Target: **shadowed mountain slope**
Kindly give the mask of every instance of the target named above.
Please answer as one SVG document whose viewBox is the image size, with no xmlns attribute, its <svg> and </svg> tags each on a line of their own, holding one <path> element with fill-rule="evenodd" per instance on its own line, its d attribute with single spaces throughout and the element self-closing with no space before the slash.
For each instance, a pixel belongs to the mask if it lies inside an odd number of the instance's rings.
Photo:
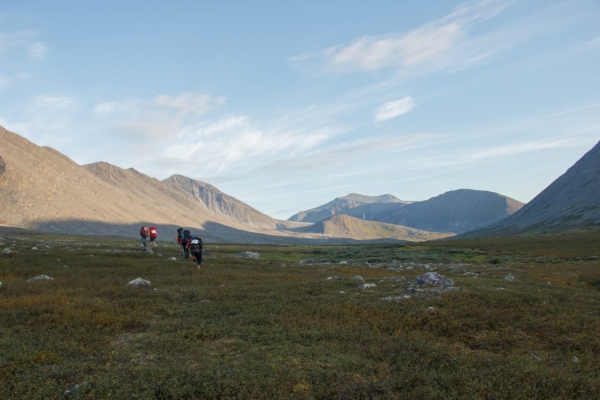
<svg viewBox="0 0 600 400">
<path fill-rule="evenodd" d="M 363 220 L 344 215 L 336 215 L 327 219 L 315 223 L 309 226 L 294 229 L 294 231 L 300 232 L 315 233 L 337 237 L 345 237 L 363 240 L 371 240 L 385 238 L 394 238 L 400 240 L 414 241 L 438 239 L 445 237 L 452 236 L 452 234 L 429 232 L 397 225 L 383 223 Z"/>
<path fill-rule="evenodd" d="M 508 218 L 480 230 L 466 233 L 463 237 L 492 237 L 499 236 L 550 234 L 600 230 L 600 141 L 569 169 L 526 205 Z"/>
<path fill-rule="evenodd" d="M 508 197 L 493 192 L 464 189 L 450 191 L 425 201 L 417 202 L 379 214 L 372 219 L 377 221 L 395 224 L 428 231 L 461 233 L 482 227 L 505 218 L 515 212 L 522 207 L 523 203 Z"/>
<path fill-rule="evenodd" d="M 308 210 L 299 212 L 288 219 L 289 221 L 312 222 L 317 222 L 328 218 L 334 215 L 344 214 L 359 218 L 370 219 L 369 217 L 377 214 L 385 210 L 389 204 L 393 204 L 397 206 L 402 206 L 411 202 L 403 201 L 389 194 L 378 196 L 370 196 L 353 193 L 346 196 L 337 198 L 321 206 Z"/>
</svg>

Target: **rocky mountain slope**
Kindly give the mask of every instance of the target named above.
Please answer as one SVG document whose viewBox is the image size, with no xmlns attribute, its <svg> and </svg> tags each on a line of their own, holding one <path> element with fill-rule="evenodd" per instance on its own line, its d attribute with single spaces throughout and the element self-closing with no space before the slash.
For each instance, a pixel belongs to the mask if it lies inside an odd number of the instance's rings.
<svg viewBox="0 0 600 400">
<path fill-rule="evenodd" d="M 396 224 L 418 229 L 439 232 L 447 232 L 462 233 L 485 226 L 503 219 L 520 209 L 524 204 L 514 199 L 493 192 L 464 189 L 450 191 L 425 201 L 415 202 L 411 204 L 381 213 L 373 217 L 374 221 Z"/>
<path fill-rule="evenodd" d="M 400 240 L 413 241 L 432 240 L 452 236 L 452 234 L 444 233 L 429 232 L 397 225 L 383 223 L 363 220 L 345 215 L 336 215 L 306 227 L 296 228 L 295 231 L 299 232 L 316 233 L 328 236 L 337 237 L 343 237 L 361 240 L 372 240 L 382 238 L 392 238 Z"/>
<path fill-rule="evenodd" d="M 132 169 L 123 169 L 107 163 L 98 163 L 81 166 L 55 150 L 38 146 L 24 138 L 0 127 L 0 225 L 4 225 L 51 232 L 64 232 L 78 234 L 90 234 L 136 236 L 140 224 L 153 224 L 159 228 L 159 237 L 164 240 L 170 240 L 176 227 L 183 226 L 205 232 L 208 240 L 245 242 L 250 241 L 268 242 L 270 238 L 259 235 L 273 234 L 284 237 L 290 233 L 267 229 L 242 221 L 223 212 L 214 211 L 198 200 L 190 193 L 186 194 L 166 182 L 162 182 Z M 243 203 L 237 202 L 238 210 L 243 208 Z M 271 218 L 271 226 L 277 226 L 277 222 Z"/>
<path fill-rule="evenodd" d="M 564 233 L 600 230 L 600 141 L 570 168 L 530 202 L 511 216 L 497 223 L 480 230 L 466 233 L 463 237 L 486 237 Z"/>
<path fill-rule="evenodd" d="M 349 195 L 337 198 L 330 202 L 318 207 L 308 210 L 299 212 L 288 219 L 288 221 L 311 222 L 317 222 L 328 218 L 334 215 L 342 214 L 356 217 L 366 219 L 385 210 L 390 204 L 399 205 L 409 204 L 411 202 L 403 201 L 389 194 L 378 196 L 370 196 L 353 193 Z"/>
</svg>

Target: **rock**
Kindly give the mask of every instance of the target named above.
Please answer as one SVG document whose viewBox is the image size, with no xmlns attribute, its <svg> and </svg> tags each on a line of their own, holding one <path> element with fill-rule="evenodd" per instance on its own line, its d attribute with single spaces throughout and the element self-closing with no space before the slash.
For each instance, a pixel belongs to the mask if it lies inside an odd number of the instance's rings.
<svg viewBox="0 0 600 400">
<path fill-rule="evenodd" d="M 331 276 L 327 278 L 325 279 L 327 280 L 343 280 L 343 277 L 339 276 Z"/>
<path fill-rule="evenodd" d="M 404 283 L 406 282 L 406 278 L 402 277 L 390 277 L 389 280 L 390 282 L 395 283 Z"/>
<path fill-rule="evenodd" d="M 13 251 L 9 248 L 6 248 L 2 250 L 2 254 L 11 254 L 12 252 Z"/>
<path fill-rule="evenodd" d="M 73 394 L 78 391 L 79 387 L 80 387 L 79 384 L 76 384 L 76 385 L 72 387 L 64 392 L 64 396 L 68 396 L 72 394 Z"/>
<path fill-rule="evenodd" d="M 36 248 L 35 246 L 30 249 L 32 250 L 39 250 L 37 246 Z"/>
<path fill-rule="evenodd" d="M 65 265 L 61 266 L 66 269 L 69 269 L 69 266 Z"/>
<path fill-rule="evenodd" d="M 47 275 L 39 275 L 35 277 L 28 280 L 27 282 L 32 282 L 46 280 L 53 280 L 53 278 Z"/>
<path fill-rule="evenodd" d="M 150 254 L 152 254 L 155 252 L 151 249 L 153 248 L 148 247 L 144 247 L 142 251 L 146 252 Z"/>
<path fill-rule="evenodd" d="M 166 260 L 168 261 L 176 261 L 176 257 L 171 257 Z"/>
<path fill-rule="evenodd" d="M 416 280 L 416 285 L 429 285 L 427 284 L 446 286 L 452 286 L 454 281 L 436 272 L 430 272 L 425 274 L 419 275 Z"/>
<path fill-rule="evenodd" d="M 572 362 L 577 363 L 581 362 L 580 361 L 578 357 L 574 355 L 572 358 Z"/>
<path fill-rule="evenodd" d="M 247 258 L 251 258 L 256 259 L 260 258 L 260 254 L 255 252 L 247 251 L 242 252 L 237 254 L 238 257 Z"/>
<path fill-rule="evenodd" d="M 372 288 L 377 286 L 376 284 L 372 283 L 366 283 L 362 285 L 359 287 L 362 289 Z"/>
<path fill-rule="evenodd" d="M 127 283 L 128 286 L 147 287 L 148 289 L 151 285 L 150 281 L 145 280 L 139 277 Z"/>
<path fill-rule="evenodd" d="M 358 275 L 351 278 L 354 280 L 361 281 L 361 282 L 365 282 L 364 278 L 362 276 Z"/>
<path fill-rule="evenodd" d="M 344 294 L 346 292 L 344 291 L 340 291 L 340 294 Z"/>
<path fill-rule="evenodd" d="M 542 361 L 542 358 L 537 355 L 536 354 L 532 352 L 531 355 L 535 360 L 539 362 Z"/>
<path fill-rule="evenodd" d="M 513 280 L 517 278 L 513 275 L 509 273 L 510 274 L 508 274 L 504 276 L 503 275 L 503 279 L 508 280 Z"/>
<path fill-rule="evenodd" d="M 1 281 L 0 284 L 0 288 L 3 286 Z"/>
<path fill-rule="evenodd" d="M 343 265 L 347 265 L 349 263 L 346 261 L 341 261 L 337 264 Z"/>
</svg>

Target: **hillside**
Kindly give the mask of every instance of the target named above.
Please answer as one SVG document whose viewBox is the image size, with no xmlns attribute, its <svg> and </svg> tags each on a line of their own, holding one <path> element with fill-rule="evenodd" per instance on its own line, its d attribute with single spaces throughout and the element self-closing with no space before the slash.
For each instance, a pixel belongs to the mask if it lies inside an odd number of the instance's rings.
<svg viewBox="0 0 600 400">
<path fill-rule="evenodd" d="M 311 222 L 317 222 L 335 215 L 343 214 L 366 219 L 385 210 L 391 204 L 398 206 L 408 204 L 411 202 L 403 201 L 389 194 L 377 196 L 370 196 L 353 193 L 349 195 L 337 198 L 321 206 L 308 210 L 299 212 L 288 219 L 288 221 Z"/>
<path fill-rule="evenodd" d="M 464 237 L 491 237 L 500 236 L 569 233 L 600 230 L 600 141 L 570 168 L 530 202 L 514 214 L 498 223 L 480 230 L 467 233 Z"/>
<path fill-rule="evenodd" d="M 38 146 L 24 138 L 0 127 L 0 225 L 11 226 L 48 232 L 60 232 L 78 234 L 136 236 L 141 224 L 152 224 L 158 227 L 160 240 L 170 240 L 177 226 L 185 226 L 202 233 L 208 241 L 268 243 L 279 240 L 271 235 L 288 237 L 289 233 L 273 230 L 266 230 L 212 210 L 200 202 L 165 183 L 157 180 L 132 169 L 125 169 L 103 162 L 81 166 L 54 149 Z M 243 208 L 243 203 L 237 202 L 238 208 Z"/>
<path fill-rule="evenodd" d="M 464 189 L 450 191 L 425 201 L 416 202 L 381 213 L 372 218 L 376 221 L 395 224 L 428 231 L 462 233 L 491 224 L 507 217 L 523 207 L 523 203 L 508 197 L 493 192 Z"/>
<path fill-rule="evenodd" d="M 343 237 L 361 240 L 372 240 L 386 238 L 392 238 L 400 240 L 413 241 L 432 240 L 451 236 L 454 234 L 429 232 L 397 225 L 383 223 L 363 220 L 344 215 L 336 215 L 329 218 L 306 227 L 296 228 L 295 231 L 299 232 L 314 233 L 336 237 Z"/>
<path fill-rule="evenodd" d="M 163 186 L 188 198 L 192 199 L 207 209 L 237 222 L 266 229 L 275 229 L 279 227 L 290 225 L 282 221 L 278 221 L 240 201 L 237 199 L 224 193 L 212 185 L 180 175 L 174 175 L 161 182 Z"/>
</svg>

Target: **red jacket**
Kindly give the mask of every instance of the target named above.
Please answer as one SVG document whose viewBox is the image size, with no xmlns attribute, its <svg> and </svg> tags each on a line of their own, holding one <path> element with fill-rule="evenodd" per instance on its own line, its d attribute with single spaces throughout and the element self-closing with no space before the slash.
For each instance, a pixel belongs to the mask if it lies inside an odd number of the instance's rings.
<svg viewBox="0 0 600 400">
<path fill-rule="evenodd" d="M 157 232 L 157 228 L 153 226 L 151 227 L 150 228 L 150 238 L 153 239 L 157 238 L 158 234 Z"/>
</svg>

